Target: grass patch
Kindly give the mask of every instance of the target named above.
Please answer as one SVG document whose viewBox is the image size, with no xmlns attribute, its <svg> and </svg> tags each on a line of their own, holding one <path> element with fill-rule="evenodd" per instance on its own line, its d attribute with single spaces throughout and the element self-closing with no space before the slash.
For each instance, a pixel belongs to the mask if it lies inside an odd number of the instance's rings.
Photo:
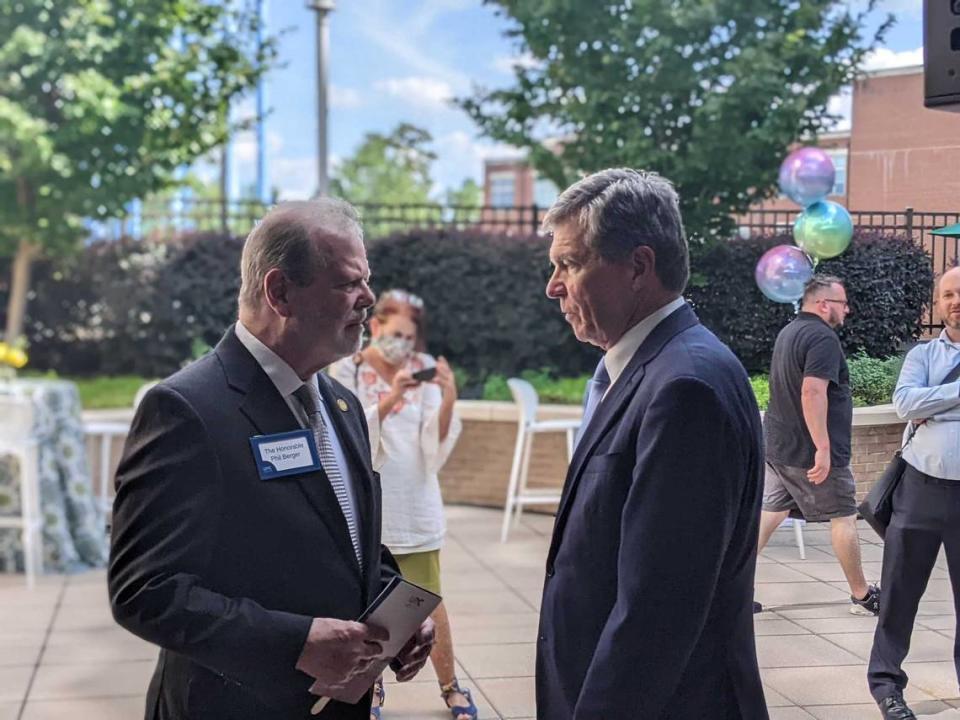
<svg viewBox="0 0 960 720">
<path fill-rule="evenodd" d="M 82 406 L 85 410 L 96 409 L 131 408 L 137 390 L 151 379 L 132 375 L 118 376 L 85 377 L 81 378 L 65 377 L 61 378 L 75 383 L 78 387 Z M 35 377 L 56 379 L 60 376 L 53 372 L 46 373 L 24 373 L 24 377 Z"/>
</svg>

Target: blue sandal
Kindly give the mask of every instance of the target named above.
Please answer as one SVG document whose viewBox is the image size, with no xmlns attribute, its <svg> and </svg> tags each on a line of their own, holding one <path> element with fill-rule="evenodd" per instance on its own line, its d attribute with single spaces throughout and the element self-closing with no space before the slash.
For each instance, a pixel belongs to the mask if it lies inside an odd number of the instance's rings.
<svg viewBox="0 0 960 720">
<path fill-rule="evenodd" d="M 378 705 L 375 707 L 371 706 L 370 713 L 371 720 L 381 720 L 381 710 L 385 701 L 385 691 L 383 682 L 381 677 L 373 686 L 373 695 L 378 698 Z"/>
<path fill-rule="evenodd" d="M 441 685 L 441 695 L 450 710 L 453 720 L 460 720 L 465 716 L 472 720 L 476 720 L 478 714 L 478 710 L 472 699 L 470 690 L 461 688 L 456 678 L 452 682 L 447 685 Z M 457 693 L 461 694 L 466 698 L 469 705 L 465 706 L 450 706 L 448 698 L 452 695 Z"/>
</svg>

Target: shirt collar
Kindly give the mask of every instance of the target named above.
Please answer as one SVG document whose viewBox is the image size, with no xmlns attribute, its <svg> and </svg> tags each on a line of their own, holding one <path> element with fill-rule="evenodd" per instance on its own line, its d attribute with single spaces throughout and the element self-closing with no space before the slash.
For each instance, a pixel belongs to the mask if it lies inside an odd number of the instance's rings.
<svg viewBox="0 0 960 720">
<path fill-rule="evenodd" d="M 273 383 L 280 394 L 285 398 L 293 394 L 305 381 L 301 380 L 295 371 L 279 356 L 248 330 L 241 322 L 237 321 L 235 328 L 235 332 L 238 339 L 251 354 Z"/>
<path fill-rule="evenodd" d="M 632 357 L 654 329 L 665 319 L 675 311 L 685 305 L 686 302 L 683 297 L 678 297 L 649 315 L 634 325 L 608 350 L 604 357 L 604 362 L 612 384 L 614 384 L 625 369 Z"/>
<path fill-rule="evenodd" d="M 960 350 L 960 343 L 953 342 L 948 335 L 945 327 L 941 332 L 938 337 L 938 341 L 942 342 L 954 348 Z"/>
</svg>

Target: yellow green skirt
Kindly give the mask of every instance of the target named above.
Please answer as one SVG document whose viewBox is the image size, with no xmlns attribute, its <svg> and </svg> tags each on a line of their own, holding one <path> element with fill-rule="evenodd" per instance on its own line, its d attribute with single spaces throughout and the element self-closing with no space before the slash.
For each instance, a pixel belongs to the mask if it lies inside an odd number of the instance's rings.
<svg viewBox="0 0 960 720">
<path fill-rule="evenodd" d="M 394 555 L 404 578 L 438 595 L 442 595 L 440 577 L 439 549 L 430 551 Z"/>
</svg>

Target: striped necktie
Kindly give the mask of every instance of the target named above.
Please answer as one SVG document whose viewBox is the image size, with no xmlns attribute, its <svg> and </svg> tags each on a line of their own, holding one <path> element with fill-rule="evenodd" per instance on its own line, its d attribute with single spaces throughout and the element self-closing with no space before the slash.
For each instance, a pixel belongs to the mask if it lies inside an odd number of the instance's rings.
<svg viewBox="0 0 960 720">
<path fill-rule="evenodd" d="M 328 478 L 344 516 L 349 532 L 351 541 L 359 564 L 363 567 L 359 536 L 356 519 L 351 505 L 344 478 L 336 461 L 328 429 L 320 409 L 321 399 L 315 380 L 300 386 L 293 394 L 303 407 L 307 415 L 310 427 L 314 434 L 321 464 Z"/>
</svg>

